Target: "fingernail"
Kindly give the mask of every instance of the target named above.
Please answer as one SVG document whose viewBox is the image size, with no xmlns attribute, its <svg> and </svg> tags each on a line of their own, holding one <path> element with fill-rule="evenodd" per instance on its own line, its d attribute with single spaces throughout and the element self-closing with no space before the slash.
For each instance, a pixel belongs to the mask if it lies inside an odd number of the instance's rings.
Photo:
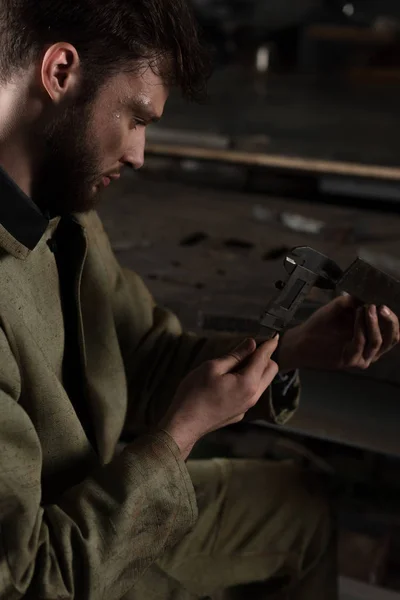
<svg viewBox="0 0 400 600">
<path fill-rule="evenodd" d="M 380 313 L 384 316 L 389 317 L 391 314 L 389 308 L 385 306 L 382 306 L 380 309 Z"/>
<path fill-rule="evenodd" d="M 376 309 L 374 305 L 373 305 L 369 306 L 369 307 L 368 311 L 371 316 L 374 316 L 375 314 Z"/>
</svg>

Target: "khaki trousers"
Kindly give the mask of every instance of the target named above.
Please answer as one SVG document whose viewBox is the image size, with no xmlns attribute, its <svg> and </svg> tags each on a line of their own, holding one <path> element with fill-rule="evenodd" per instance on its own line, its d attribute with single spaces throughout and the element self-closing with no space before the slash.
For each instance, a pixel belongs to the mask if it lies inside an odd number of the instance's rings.
<svg viewBox="0 0 400 600">
<path fill-rule="evenodd" d="M 194 598 L 249 598 L 254 599 L 337 600 L 336 545 L 331 510 L 325 497 L 322 480 L 288 461 L 213 459 L 187 462 L 196 492 L 199 510 L 199 518 L 194 529 L 171 551 L 160 559 L 157 566 L 149 570 L 128 597 L 135 600 L 188 600 Z"/>
</svg>

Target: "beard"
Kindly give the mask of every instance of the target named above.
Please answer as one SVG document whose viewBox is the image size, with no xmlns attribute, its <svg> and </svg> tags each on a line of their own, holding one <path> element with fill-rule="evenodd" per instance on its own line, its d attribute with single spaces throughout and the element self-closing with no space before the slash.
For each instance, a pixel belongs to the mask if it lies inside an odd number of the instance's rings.
<svg viewBox="0 0 400 600">
<path fill-rule="evenodd" d="M 73 105 L 66 108 L 61 116 L 54 117 L 42 130 L 40 134 L 44 149 L 44 157 L 41 166 L 34 179 L 32 187 L 32 200 L 43 210 L 47 211 L 51 217 L 65 215 L 77 212 L 88 212 L 96 206 L 98 201 L 98 190 L 94 187 L 99 180 L 100 175 L 100 160 L 94 149 L 95 145 L 95 138 L 90 130 L 90 124 L 92 120 L 92 112 L 93 100 L 82 99 Z"/>
</svg>

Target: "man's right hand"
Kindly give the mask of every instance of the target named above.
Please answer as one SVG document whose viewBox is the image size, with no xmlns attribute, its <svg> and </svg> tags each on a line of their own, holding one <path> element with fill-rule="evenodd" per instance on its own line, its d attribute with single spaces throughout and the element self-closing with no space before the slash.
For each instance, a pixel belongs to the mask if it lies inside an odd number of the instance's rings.
<svg viewBox="0 0 400 600">
<path fill-rule="evenodd" d="M 257 348 L 254 339 L 245 340 L 229 354 L 214 360 L 207 361 L 191 372 L 181 383 L 168 413 L 161 424 L 162 428 L 173 437 L 180 449 L 184 460 L 188 456 L 195 443 L 203 436 L 222 427 L 241 421 L 248 410 L 254 406 L 272 382 L 278 371 L 278 366 L 270 357 L 277 347 L 278 337 L 264 343 Z"/>
</svg>

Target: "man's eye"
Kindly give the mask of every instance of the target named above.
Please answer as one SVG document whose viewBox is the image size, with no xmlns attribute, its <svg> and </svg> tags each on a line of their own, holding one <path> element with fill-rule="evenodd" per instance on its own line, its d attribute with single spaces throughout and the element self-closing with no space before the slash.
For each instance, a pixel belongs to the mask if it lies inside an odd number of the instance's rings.
<svg viewBox="0 0 400 600">
<path fill-rule="evenodd" d="M 144 126 L 145 124 L 143 121 L 135 117 L 133 117 L 131 121 L 131 126 L 133 129 L 137 129 L 138 126 Z"/>
</svg>

